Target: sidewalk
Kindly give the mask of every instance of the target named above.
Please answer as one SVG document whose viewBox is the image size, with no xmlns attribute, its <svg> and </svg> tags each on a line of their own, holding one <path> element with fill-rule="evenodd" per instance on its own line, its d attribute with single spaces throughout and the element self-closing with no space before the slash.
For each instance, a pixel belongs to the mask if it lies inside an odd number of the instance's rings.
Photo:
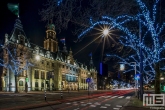
<svg viewBox="0 0 165 110">
<path fill-rule="evenodd" d="M 132 97 L 131 98 L 126 104 L 127 105 L 123 105 L 125 106 L 120 110 L 152 110 L 148 107 L 144 107 L 143 104 L 143 102 L 138 99 L 138 98 L 134 96 Z"/>
</svg>

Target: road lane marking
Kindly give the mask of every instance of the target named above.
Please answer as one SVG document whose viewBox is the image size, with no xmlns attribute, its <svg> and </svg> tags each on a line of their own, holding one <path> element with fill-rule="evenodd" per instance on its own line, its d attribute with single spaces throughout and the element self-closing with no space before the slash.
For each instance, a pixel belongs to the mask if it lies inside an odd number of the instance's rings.
<svg viewBox="0 0 165 110">
<path fill-rule="evenodd" d="M 117 97 L 119 98 L 123 98 L 125 96 L 119 96 L 121 97 Z"/>
<path fill-rule="evenodd" d="M 65 103 L 68 104 L 72 104 L 70 103 Z"/>
<path fill-rule="evenodd" d="M 121 108 L 114 108 L 112 109 L 118 110 Z"/>
<path fill-rule="evenodd" d="M 105 104 L 105 106 L 112 106 L 109 104 Z"/>
<path fill-rule="evenodd" d="M 96 107 L 96 105 L 90 105 L 90 107 Z"/>
<path fill-rule="evenodd" d="M 116 105 L 116 107 L 121 107 L 119 108 L 123 107 L 120 105 Z"/>
<path fill-rule="evenodd" d="M 102 105 L 100 103 L 96 102 L 93 104 L 98 105 Z"/>
<path fill-rule="evenodd" d="M 110 97 L 112 98 L 116 98 L 118 96 L 112 96 L 114 97 Z"/>
<path fill-rule="evenodd" d="M 81 106 L 86 106 L 88 104 L 81 104 Z"/>
<path fill-rule="evenodd" d="M 132 96 L 127 96 L 126 99 L 130 99 L 131 97 Z"/>
<path fill-rule="evenodd" d="M 131 91 L 127 91 L 129 92 L 125 92 L 118 94 L 120 93 L 114 92 L 111 96 L 113 97 L 109 98 L 106 99 L 98 102 L 101 104 L 107 101 L 112 100 L 116 97 L 119 97 L 119 95 L 122 96 L 130 92 L 133 92 Z M 90 106 L 88 104 L 87 106 L 81 109 L 82 110 L 87 110 L 89 108 L 87 107 L 99 107 L 96 105 L 90 105 Z M 114 108 L 114 109 L 119 110 L 121 108 L 116 108 L 118 107 Z M 98 100 L 99 100 L 99 98 L 99 97 L 95 99 Z M 105 96 L 101 96 L 100 94 L 100 97 L 104 97 Z M 86 100 L 85 102 L 87 102 Z"/>
<path fill-rule="evenodd" d="M 108 108 L 106 106 L 102 106 L 99 108 Z"/>
<path fill-rule="evenodd" d="M 107 96 L 108 98 L 112 96 Z"/>
</svg>

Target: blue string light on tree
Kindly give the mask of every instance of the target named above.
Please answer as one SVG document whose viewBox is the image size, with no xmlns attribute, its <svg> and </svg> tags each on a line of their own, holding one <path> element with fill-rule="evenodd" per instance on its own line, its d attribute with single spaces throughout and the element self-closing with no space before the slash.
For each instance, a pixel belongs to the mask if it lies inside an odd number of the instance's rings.
<svg viewBox="0 0 165 110">
<path fill-rule="evenodd" d="M 94 22 L 91 16 L 90 23 L 92 20 L 91 26 L 82 32 L 78 37 L 79 39 L 84 36 L 89 32 L 99 25 L 106 25 L 111 26 L 111 28 L 117 29 L 123 32 L 124 34 L 120 36 L 120 41 L 119 39 L 120 44 L 121 44 L 127 47 L 129 47 L 134 51 L 130 55 L 124 58 L 119 56 L 120 55 L 107 55 L 107 57 L 115 57 L 117 58 L 126 64 L 129 64 L 129 62 L 136 62 L 137 66 L 137 72 L 140 73 L 140 57 L 141 59 L 140 52 L 140 48 L 142 49 L 143 63 L 143 68 L 144 74 L 145 76 L 143 80 L 144 80 L 146 84 L 149 80 L 153 80 L 155 76 L 154 64 L 160 61 L 165 60 L 161 54 L 165 49 L 165 42 L 159 39 L 159 35 L 160 37 L 165 27 L 165 22 L 162 23 L 162 24 L 157 21 L 157 9 L 159 1 L 160 0 L 155 0 L 154 4 L 153 5 L 152 10 L 149 10 L 147 6 L 141 1 L 143 0 L 136 0 L 136 4 L 137 3 L 139 7 L 139 11 L 136 15 L 132 16 L 125 15 L 119 16 L 115 18 L 107 16 L 103 16 L 101 20 L 100 21 L 96 21 Z M 125 24 L 130 23 L 134 23 L 132 22 L 139 24 L 137 23 L 141 23 L 143 29 L 141 30 L 145 29 L 145 32 L 142 31 L 141 38 L 140 39 L 139 34 L 135 33 L 133 33 L 131 29 Z M 149 46 L 149 44 L 145 42 L 147 39 L 152 40 L 149 42 L 153 45 Z M 161 69 L 165 70 L 165 67 L 161 67 Z M 132 67 L 130 70 L 133 71 Z"/>
</svg>

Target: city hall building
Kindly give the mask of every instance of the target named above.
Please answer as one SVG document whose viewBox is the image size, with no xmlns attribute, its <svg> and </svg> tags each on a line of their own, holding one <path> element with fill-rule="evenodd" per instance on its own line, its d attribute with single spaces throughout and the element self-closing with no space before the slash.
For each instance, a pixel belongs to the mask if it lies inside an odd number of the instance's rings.
<svg viewBox="0 0 165 110">
<path fill-rule="evenodd" d="M 44 47 L 37 46 L 37 45 L 30 42 L 29 41 L 26 36 L 24 32 L 23 27 L 19 18 L 17 18 L 15 24 L 14 23 L 14 28 L 11 35 L 5 34 L 5 39 L 2 49 L 3 47 L 3 60 L 4 62 L 2 74 L 1 79 L 2 77 L 2 90 L 5 91 L 15 91 L 17 87 L 18 92 L 29 91 L 42 91 L 46 89 L 51 91 L 58 90 L 87 90 L 88 88 L 88 84 L 86 81 L 87 78 L 91 78 L 94 81 L 95 85 L 95 89 L 97 89 L 97 73 L 96 69 L 93 64 L 92 57 L 90 57 L 89 65 L 82 65 L 84 64 L 77 62 L 73 57 L 71 48 L 68 52 L 66 45 L 64 44 L 63 48 L 61 51 L 59 48 L 57 39 L 56 35 L 55 26 L 53 23 L 48 24 L 47 26 L 45 39 L 43 42 Z M 14 83 L 16 82 L 17 84 Z"/>
</svg>

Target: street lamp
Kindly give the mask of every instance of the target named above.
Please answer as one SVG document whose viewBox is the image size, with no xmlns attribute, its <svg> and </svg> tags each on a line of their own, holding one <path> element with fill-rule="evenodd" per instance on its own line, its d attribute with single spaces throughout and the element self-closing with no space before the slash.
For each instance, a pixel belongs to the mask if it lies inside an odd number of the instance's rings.
<svg viewBox="0 0 165 110">
<path fill-rule="evenodd" d="M 106 36 L 108 35 L 109 31 L 108 29 L 104 29 L 103 31 L 103 35 Z"/>
<path fill-rule="evenodd" d="M 35 57 L 37 61 L 40 60 L 40 56 L 39 55 L 35 55 L 37 56 Z"/>
</svg>

